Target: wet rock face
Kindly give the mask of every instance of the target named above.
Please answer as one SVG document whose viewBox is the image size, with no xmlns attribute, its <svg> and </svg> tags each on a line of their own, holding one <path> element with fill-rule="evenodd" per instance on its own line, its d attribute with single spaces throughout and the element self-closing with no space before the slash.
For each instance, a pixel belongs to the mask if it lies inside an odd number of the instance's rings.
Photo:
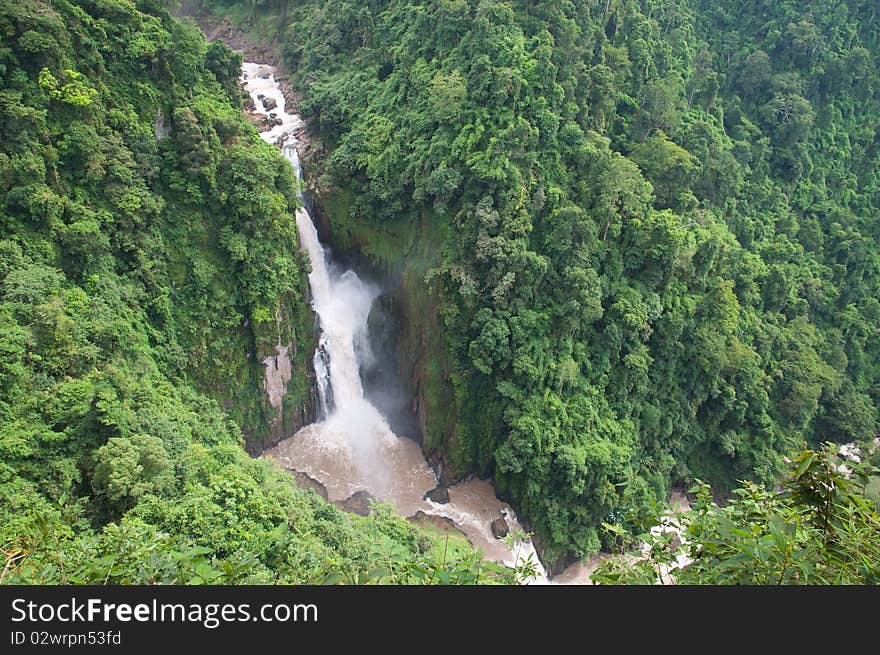
<svg viewBox="0 0 880 655">
<path fill-rule="evenodd" d="M 436 503 L 445 504 L 449 502 L 449 493 L 446 487 L 439 486 L 426 492 L 424 498 Z"/>
<path fill-rule="evenodd" d="M 407 521 L 421 527 L 433 529 L 443 534 L 453 533 L 465 537 L 470 542 L 463 530 L 451 518 L 428 514 L 419 509 L 414 515 L 407 517 Z"/>
<path fill-rule="evenodd" d="M 498 518 L 491 522 L 491 530 L 493 535 L 497 538 L 502 538 L 507 536 L 509 532 L 509 526 L 507 522 L 504 518 Z"/>
<path fill-rule="evenodd" d="M 265 367 L 264 382 L 264 389 L 268 397 L 269 404 L 280 412 L 282 408 L 282 399 L 286 392 L 287 385 L 291 379 L 292 372 L 290 356 L 288 356 L 289 346 L 277 345 L 276 349 L 277 355 L 263 358 L 263 363 Z"/>
<path fill-rule="evenodd" d="M 289 469 L 287 470 L 293 475 L 296 485 L 303 489 L 314 491 L 326 501 L 329 500 L 328 492 L 325 486 L 317 480 L 305 473 Z"/>
<path fill-rule="evenodd" d="M 368 516 L 370 513 L 370 501 L 375 498 L 368 492 L 364 490 L 359 490 L 347 498 L 343 501 L 336 501 L 335 504 L 345 511 L 353 513 L 362 516 Z"/>
<path fill-rule="evenodd" d="M 262 384 L 271 413 L 266 416 L 269 425 L 268 434 L 256 440 L 248 439 L 248 451 L 252 454 L 258 453 L 296 431 L 302 426 L 311 422 L 315 412 L 314 405 L 309 406 L 309 401 L 295 404 L 287 395 L 288 387 L 293 375 L 293 367 L 291 354 L 295 355 L 295 344 L 289 344 L 285 346 L 277 345 L 275 349 L 276 353 L 262 359 L 264 371 Z"/>
<path fill-rule="evenodd" d="M 368 358 L 361 367 L 361 378 L 366 397 L 385 417 L 394 432 L 421 442 L 421 435 L 413 406 L 415 391 L 409 385 L 400 342 L 403 334 L 399 305 L 394 292 L 384 292 L 374 301 L 369 312 L 367 340 L 372 357 Z M 372 273 L 380 280 L 379 285 L 390 286 L 396 284 L 390 275 L 380 270 L 376 270 Z M 363 269 L 370 270 L 371 263 L 362 264 Z M 360 263 L 355 260 L 355 265 L 361 267 Z"/>
<path fill-rule="evenodd" d="M 272 110 L 277 108 L 277 101 L 273 98 L 266 97 L 261 100 L 263 105 L 266 110 Z"/>
<path fill-rule="evenodd" d="M 160 141 L 169 136 L 171 132 L 171 128 L 166 124 L 163 112 L 160 109 L 156 114 L 154 121 L 154 135 L 156 140 Z"/>
</svg>

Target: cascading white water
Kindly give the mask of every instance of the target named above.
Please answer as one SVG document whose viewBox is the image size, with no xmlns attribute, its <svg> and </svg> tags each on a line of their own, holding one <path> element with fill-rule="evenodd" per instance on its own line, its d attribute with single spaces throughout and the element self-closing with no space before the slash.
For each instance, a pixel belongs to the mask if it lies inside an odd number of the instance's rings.
<svg viewBox="0 0 880 655">
<path fill-rule="evenodd" d="M 367 344 L 367 321 L 372 303 L 381 290 L 359 278 L 353 270 L 334 271 L 307 210 L 298 209 L 296 217 L 301 246 L 308 252 L 312 270 L 309 279 L 313 307 L 319 317 L 321 333 L 314 360 L 322 409 L 322 419 L 308 426 L 266 453 L 289 468 L 311 475 L 326 487 L 331 500 L 341 500 L 362 489 L 395 503 L 402 516 L 410 516 L 419 511 L 451 519 L 488 558 L 514 565 L 529 558 L 538 565 L 538 577 L 530 582 L 548 581 L 530 540 L 519 542 L 512 551 L 504 541 L 494 538 L 490 530 L 491 521 L 504 515 L 513 532 L 521 529 L 511 508 L 497 499 L 488 481 L 462 482 L 449 488 L 450 502 L 442 505 L 423 498 L 438 482 L 415 441 L 395 435 L 385 418 L 365 397 L 361 381 L 359 356 L 369 355 Z M 264 139 L 280 147 L 301 180 L 302 173 L 295 134 L 303 125 L 298 116 L 285 112 L 285 99 L 270 67 L 248 62 L 243 65 L 243 80 L 258 113 L 273 117 L 276 124 L 261 134 Z M 262 102 L 263 97 L 276 103 L 271 111 Z"/>
<path fill-rule="evenodd" d="M 316 376 L 320 406 L 320 413 L 319 418 L 324 419 L 332 412 L 334 405 L 332 390 L 330 379 L 329 357 L 326 340 L 322 336 L 313 356 L 313 365 Z"/>
</svg>

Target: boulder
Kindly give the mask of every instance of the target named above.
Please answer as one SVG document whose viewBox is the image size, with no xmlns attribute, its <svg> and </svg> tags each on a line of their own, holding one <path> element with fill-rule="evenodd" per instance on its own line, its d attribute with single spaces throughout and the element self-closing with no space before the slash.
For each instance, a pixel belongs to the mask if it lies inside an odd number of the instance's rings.
<svg viewBox="0 0 880 655">
<path fill-rule="evenodd" d="M 493 535 L 497 538 L 502 538 L 507 536 L 509 532 L 509 528 L 508 524 L 504 518 L 498 518 L 491 522 L 491 530 Z"/>
<path fill-rule="evenodd" d="M 442 486 L 438 486 L 425 493 L 423 498 L 439 504 L 445 504 L 449 502 L 449 495 L 448 488 Z"/>
<path fill-rule="evenodd" d="M 470 540 L 460 527 L 451 518 L 428 514 L 419 509 L 414 515 L 407 517 L 407 521 L 421 527 L 438 532 L 442 534 L 457 534 L 463 536 L 470 543 Z"/>
<path fill-rule="evenodd" d="M 326 487 L 317 480 L 305 473 L 293 470 L 290 470 L 294 478 L 296 485 L 301 488 L 314 491 L 326 501 L 328 500 L 328 493 Z"/>
<path fill-rule="evenodd" d="M 254 123 L 258 130 L 262 132 L 272 128 L 274 123 L 267 116 L 258 114 L 253 114 L 251 116 Z"/>
<path fill-rule="evenodd" d="M 266 110 L 271 110 L 276 109 L 277 103 L 275 99 L 270 97 L 265 97 L 261 99 L 263 105 Z"/>
<path fill-rule="evenodd" d="M 335 504 L 345 511 L 353 513 L 362 516 L 368 516 L 370 513 L 370 501 L 375 498 L 368 492 L 364 490 L 359 490 L 347 498 L 343 501 L 337 501 Z"/>
</svg>

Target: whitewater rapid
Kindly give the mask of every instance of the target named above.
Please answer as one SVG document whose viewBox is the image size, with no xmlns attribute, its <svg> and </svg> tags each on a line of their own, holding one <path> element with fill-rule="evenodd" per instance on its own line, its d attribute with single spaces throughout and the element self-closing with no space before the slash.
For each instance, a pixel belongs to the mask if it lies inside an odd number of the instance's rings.
<svg viewBox="0 0 880 655">
<path fill-rule="evenodd" d="M 365 397 L 360 374 L 362 360 L 372 357 L 367 336 L 367 321 L 371 306 L 382 290 L 359 277 L 355 271 L 338 269 L 321 243 L 314 223 L 306 209 L 300 208 L 296 216 L 301 246 L 308 254 L 312 269 L 309 278 L 312 304 L 320 323 L 320 337 L 314 360 L 322 411 L 320 419 L 265 453 L 289 469 L 305 473 L 326 487 L 330 501 L 341 501 L 363 489 L 376 497 L 393 503 L 401 515 L 408 518 L 419 512 L 452 520 L 474 546 L 480 548 L 487 558 L 513 566 L 530 559 L 536 566 L 538 575 L 525 583 L 545 583 L 549 582 L 530 539 L 519 540 L 512 548 L 503 540 L 492 536 L 491 521 L 504 517 L 513 534 L 523 532 L 512 508 L 497 498 L 489 481 L 470 480 L 449 487 L 449 503 L 436 503 L 425 499 L 425 494 L 439 483 L 415 441 L 395 434 L 382 414 Z M 269 117 L 274 125 L 261 133 L 262 138 L 280 148 L 301 180 L 302 174 L 298 150 L 297 132 L 304 126 L 298 115 L 286 112 L 286 100 L 270 66 L 245 62 L 241 80 L 254 102 L 255 113 Z"/>
</svg>

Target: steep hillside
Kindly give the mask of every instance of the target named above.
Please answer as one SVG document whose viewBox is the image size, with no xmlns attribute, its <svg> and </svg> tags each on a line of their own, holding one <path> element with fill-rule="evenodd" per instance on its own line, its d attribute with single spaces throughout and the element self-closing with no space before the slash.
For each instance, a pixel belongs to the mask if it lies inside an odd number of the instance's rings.
<svg viewBox="0 0 880 655">
<path fill-rule="evenodd" d="M 351 240 L 381 263 L 399 263 L 402 250 L 388 246 L 386 235 L 420 253 L 436 251 L 423 275 L 408 275 L 409 299 L 431 299 L 432 312 L 418 311 L 425 329 L 410 328 L 426 347 L 413 356 L 434 386 L 421 394 L 427 447 L 455 473 L 486 472 L 522 507 L 552 556 L 587 555 L 615 540 L 602 524 L 629 530 L 625 510 L 667 495 L 670 485 L 702 478 L 722 497 L 744 478 L 771 483 L 783 472 L 783 456 L 805 443 L 867 441 L 877 435 L 880 380 L 880 319 L 878 31 L 875 2 L 842 0 L 822 4 L 643 0 L 532 2 L 491 0 L 242 2 L 206 0 L 203 4 L 280 43 L 302 98 L 301 109 L 327 149 L 313 182 L 340 241 Z"/>
<path fill-rule="evenodd" d="M 2 582 L 60 583 L 434 581 L 511 580 L 510 572 L 484 566 L 471 552 L 441 562 L 429 540 L 385 507 L 369 518 L 350 516 L 298 487 L 274 464 L 249 458 L 245 453 L 309 420 L 314 319 L 306 304 L 307 264 L 297 246 L 295 175 L 286 161 L 244 118 L 239 84 L 241 58 L 221 43 L 208 45 L 195 25 L 170 18 L 162 2 L 118 0 L 0 0 L 0 541 L 5 558 Z M 265 371 L 274 372 L 283 356 L 291 357 L 291 379 L 274 379 L 276 399 L 267 397 Z"/>
</svg>

